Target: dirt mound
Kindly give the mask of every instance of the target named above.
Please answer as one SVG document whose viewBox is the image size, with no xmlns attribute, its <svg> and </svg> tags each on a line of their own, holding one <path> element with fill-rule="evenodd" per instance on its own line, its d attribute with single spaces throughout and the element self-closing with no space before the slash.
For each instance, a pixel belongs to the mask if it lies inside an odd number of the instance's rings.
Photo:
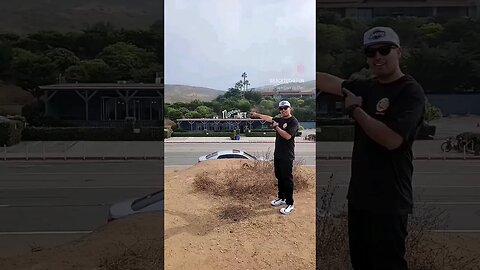
<svg viewBox="0 0 480 270">
<path fill-rule="evenodd" d="M 144 270 L 159 269 L 165 254 L 165 269 L 177 270 L 186 269 L 212 270 L 219 269 L 315 269 L 315 169 L 311 167 L 305 168 L 299 167 L 299 172 L 305 176 L 307 186 L 294 194 L 296 210 L 292 215 L 282 216 L 277 209 L 270 206 L 268 201 L 276 195 L 276 187 L 271 183 L 270 190 L 265 189 L 262 197 L 254 200 L 234 199 L 230 196 L 216 196 L 206 192 L 197 190 L 194 186 L 195 178 L 205 172 L 213 172 L 218 170 L 243 169 L 256 164 L 243 161 L 233 160 L 201 163 L 185 170 L 176 170 L 165 175 L 165 205 L 164 220 L 161 214 L 144 214 L 113 222 L 76 241 L 50 249 L 42 250 L 31 255 L 0 259 L 1 270 L 89 269 L 93 270 L 140 269 Z M 211 178 L 212 181 L 221 182 L 225 179 Z M 255 174 L 255 179 L 262 179 L 263 175 Z M 265 169 L 265 175 L 274 173 Z M 244 178 L 236 180 L 250 182 Z M 162 242 L 165 248 L 162 253 Z"/>
<path fill-rule="evenodd" d="M 60 269 L 64 270 L 77 269 L 113 270 L 118 269 L 158 269 L 163 259 L 163 253 L 162 248 L 163 236 L 162 231 L 163 219 L 161 214 L 143 214 L 110 223 L 96 230 L 92 233 L 80 239 L 70 243 L 53 248 L 40 251 L 28 256 L 19 256 L 8 258 L 0 259 L 1 270 L 17 270 L 28 269 L 43 270 Z"/>
<path fill-rule="evenodd" d="M 245 202 L 257 202 L 262 201 L 272 195 L 272 191 L 277 190 L 277 181 L 274 175 L 273 162 L 253 161 L 232 164 L 229 166 L 211 170 L 207 170 L 197 174 L 193 183 L 195 190 L 205 192 L 220 197 L 229 197 L 235 199 L 239 199 Z M 294 166 L 294 182 L 296 191 L 303 191 L 309 187 L 308 180 L 309 175 L 299 166 Z"/>
<path fill-rule="evenodd" d="M 276 195 L 276 190 L 272 164 L 235 160 L 219 160 L 200 163 L 186 170 L 165 174 L 165 269 L 297 269 L 315 269 L 315 168 L 298 166 L 294 172 L 296 184 L 294 196 L 296 209 L 293 215 L 284 216 L 279 213 L 279 208 L 270 207 L 269 203 Z"/>
</svg>

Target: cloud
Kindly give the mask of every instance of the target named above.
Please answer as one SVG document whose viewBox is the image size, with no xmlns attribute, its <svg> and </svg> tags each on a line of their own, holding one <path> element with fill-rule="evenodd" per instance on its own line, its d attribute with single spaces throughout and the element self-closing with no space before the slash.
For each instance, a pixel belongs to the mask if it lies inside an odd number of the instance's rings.
<svg viewBox="0 0 480 270">
<path fill-rule="evenodd" d="M 300 78 L 306 80 L 314 80 L 315 70 L 315 1 L 311 0 L 204 0 L 200 1 L 190 0 L 165 0 L 165 83 L 170 84 L 185 84 L 225 90 L 233 86 L 243 72 L 247 72 L 251 87 L 267 85 L 273 78 Z M 297 65 L 303 65 L 304 73 L 297 73 Z"/>
</svg>

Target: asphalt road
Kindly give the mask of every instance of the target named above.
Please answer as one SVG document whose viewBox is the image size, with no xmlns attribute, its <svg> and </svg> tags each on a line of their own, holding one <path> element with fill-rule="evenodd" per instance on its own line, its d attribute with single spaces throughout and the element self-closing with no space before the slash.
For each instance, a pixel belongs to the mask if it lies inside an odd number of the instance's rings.
<svg viewBox="0 0 480 270">
<path fill-rule="evenodd" d="M 79 238 L 97 227 L 106 224 L 108 209 L 111 204 L 132 197 L 139 197 L 162 188 L 163 168 L 162 161 L 1 161 L 0 169 L 0 256 L 29 252 L 31 247 L 38 246 L 49 247 Z M 446 231 L 480 232 L 480 161 L 456 161 L 416 161 L 414 182 L 417 205 L 423 203 L 445 210 L 448 215 L 447 223 L 439 229 Z M 340 186 L 335 198 L 338 205 L 345 203 L 345 195 L 348 184 L 350 167 L 349 160 L 318 160 L 317 173 L 318 191 L 326 184 L 330 174 L 334 173 L 334 183 Z M 189 166 L 196 163 L 197 153 L 207 153 L 216 149 L 220 145 L 212 144 L 192 145 L 184 144 L 167 144 L 165 158 L 166 167 Z M 301 155 L 314 157 L 314 146 L 309 144 L 298 144 L 297 149 Z M 257 144 L 242 144 L 242 149 L 254 153 L 266 150 L 269 145 Z"/>
<path fill-rule="evenodd" d="M 179 167 L 192 165 L 198 162 L 198 157 L 215 151 L 232 149 L 236 149 L 245 151 L 256 156 L 264 156 L 269 153 L 269 157 L 273 157 L 274 143 L 241 143 L 237 144 L 217 143 L 165 143 L 164 147 L 165 149 L 165 164 L 167 167 L 171 166 L 175 166 Z M 300 161 L 306 165 L 315 165 L 315 143 L 297 143 L 295 147 L 296 160 Z"/>
<path fill-rule="evenodd" d="M 417 206 L 417 209 L 434 208 L 440 211 L 445 211 L 443 217 L 445 220 L 444 224 L 440 224 L 439 230 L 449 232 L 480 232 L 480 161 L 429 161 L 423 160 L 414 162 L 415 169 L 413 181 L 415 202 Z M 334 160 L 319 160 L 317 163 L 317 193 L 326 186 L 330 176 L 333 172 L 333 182 L 338 188 L 334 198 L 336 204 L 336 208 L 339 209 L 346 203 L 346 195 L 350 174 L 350 161 Z M 414 213 L 420 212 L 414 209 Z"/>
<path fill-rule="evenodd" d="M 163 161 L 119 161 L 115 162 L 61 161 L 55 162 L 47 161 L 9 161 L 0 163 L 0 257 L 29 251 L 31 246 L 49 247 L 75 239 L 107 223 L 109 205 L 130 198 L 139 197 L 163 188 Z"/>
</svg>

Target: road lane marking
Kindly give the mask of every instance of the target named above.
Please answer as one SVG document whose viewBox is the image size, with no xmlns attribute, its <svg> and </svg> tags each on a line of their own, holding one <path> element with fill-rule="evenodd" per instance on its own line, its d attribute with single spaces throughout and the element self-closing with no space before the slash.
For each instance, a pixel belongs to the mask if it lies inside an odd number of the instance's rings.
<svg viewBox="0 0 480 270">
<path fill-rule="evenodd" d="M 476 229 L 469 229 L 461 230 L 445 229 L 442 229 L 438 230 L 432 230 L 432 232 L 439 233 L 480 233 L 480 230 Z"/>
<path fill-rule="evenodd" d="M 88 234 L 94 231 L 32 231 L 30 232 L 0 232 L 0 235 L 52 235 L 50 234 L 57 235 L 76 234 Z"/>
<path fill-rule="evenodd" d="M 443 185 L 437 186 L 439 185 L 434 186 L 426 185 L 413 185 L 413 188 L 418 188 L 416 189 L 423 188 L 434 188 L 438 189 L 438 188 L 457 189 L 463 188 L 468 189 L 473 189 L 480 188 L 480 185 L 474 186 L 464 185 L 466 186 L 449 186 Z M 334 184 L 333 187 L 347 188 L 350 186 L 347 184 Z M 317 185 L 317 187 L 327 187 L 328 185 L 323 184 L 321 185 Z"/>
<path fill-rule="evenodd" d="M 140 172 L 65 172 L 45 173 L 5 173 L 8 175 L 163 175 L 163 172 L 147 172 L 144 171 Z"/>
<path fill-rule="evenodd" d="M 91 187 L 73 186 L 53 187 L 47 187 L 43 186 L 35 187 L 0 187 L 0 190 L 28 190 L 45 189 L 49 190 L 50 189 L 145 189 L 158 189 L 158 188 L 162 189 L 164 187 L 155 185 L 156 186 L 151 185 L 153 186 L 103 186 Z"/>
<path fill-rule="evenodd" d="M 466 202 L 458 201 L 451 201 L 453 202 L 445 201 L 440 202 L 430 201 L 415 201 L 415 203 L 419 204 L 436 205 L 480 205 L 480 202 L 464 201 Z"/>
</svg>

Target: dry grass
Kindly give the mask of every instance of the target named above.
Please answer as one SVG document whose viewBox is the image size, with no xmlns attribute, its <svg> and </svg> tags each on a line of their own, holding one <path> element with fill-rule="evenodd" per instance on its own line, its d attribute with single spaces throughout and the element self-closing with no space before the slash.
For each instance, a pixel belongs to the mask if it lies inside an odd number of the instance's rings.
<svg viewBox="0 0 480 270">
<path fill-rule="evenodd" d="M 440 226 L 445 220 L 445 213 L 436 208 L 423 205 L 416 205 L 415 215 L 410 215 L 408 228 L 409 232 L 406 243 L 407 251 L 406 256 L 410 270 L 451 270 L 470 269 L 468 270 L 480 269 L 480 259 L 471 250 L 460 248 L 455 248 L 447 241 L 438 241 L 438 235 L 432 232 Z M 316 239 L 317 269 L 329 269 L 336 270 L 351 269 L 348 241 L 348 221 L 345 207 L 338 213 L 334 214 L 333 203 L 333 198 L 338 187 L 333 184 L 333 173 L 327 185 L 318 191 L 317 196 L 317 224 Z"/>
<path fill-rule="evenodd" d="M 205 192 L 219 197 L 232 198 L 248 203 L 263 201 L 268 198 L 277 193 L 277 181 L 274 174 L 273 162 L 261 161 L 256 161 L 252 162 L 244 162 L 241 168 L 232 167 L 222 170 L 203 172 L 196 176 L 193 183 L 195 190 Z M 302 170 L 300 166 L 296 163 L 293 170 L 295 188 L 295 192 L 306 190 L 309 186 L 308 181 L 308 177 Z"/>
<path fill-rule="evenodd" d="M 247 219 L 255 213 L 252 210 L 247 208 L 243 205 L 228 205 L 219 210 L 219 218 L 222 219 L 237 222 L 237 221 L 241 221 Z"/>
<path fill-rule="evenodd" d="M 112 249 L 117 251 L 112 254 L 108 254 L 103 257 L 99 266 L 103 270 L 155 270 L 163 268 L 163 245 L 156 240 L 140 240 L 133 244 L 128 245 L 122 242 L 118 242 Z"/>
</svg>

